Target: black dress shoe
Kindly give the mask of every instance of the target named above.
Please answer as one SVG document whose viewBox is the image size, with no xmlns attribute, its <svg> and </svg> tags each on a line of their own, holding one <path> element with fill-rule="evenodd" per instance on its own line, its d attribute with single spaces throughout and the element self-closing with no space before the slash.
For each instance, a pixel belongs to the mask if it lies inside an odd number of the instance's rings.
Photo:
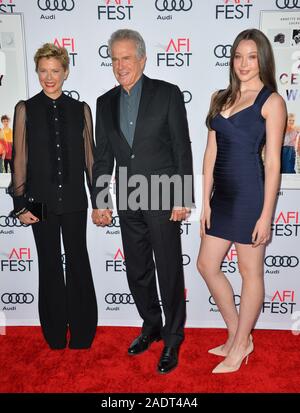
<svg viewBox="0 0 300 413">
<path fill-rule="evenodd" d="M 178 363 L 178 348 L 176 347 L 165 346 L 162 352 L 157 368 L 158 368 L 158 372 L 162 374 L 165 374 L 170 372 L 177 367 Z"/>
<path fill-rule="evenodd" d="M 161 339 L 160 333 L 159 333 L 148 335 L 142 334 L 135 339 L 132 343 L 128 349 L 128 354 L 131 355 L 137 355 L 142 353 L 147 350 L 150 346 L 152 342 L 156 341 L 160 341 Z"/>
</svg>

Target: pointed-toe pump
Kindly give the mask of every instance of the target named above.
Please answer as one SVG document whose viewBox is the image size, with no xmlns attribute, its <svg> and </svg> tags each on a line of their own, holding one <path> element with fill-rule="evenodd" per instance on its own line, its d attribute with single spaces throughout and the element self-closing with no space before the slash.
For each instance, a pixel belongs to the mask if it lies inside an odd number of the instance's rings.
<svg viewBox="0 0 300 413">
<path fill-rule="evenodd" d="M 213 373 L 229 373 L 234 372 L 239 370 L 244 359 L 245 359 L 245 364 L 249 363 L 248 362 L 249 355 L 253 352 L 254 348 L 253 341 L 251 340 L 248 347 L 243 355 L 238 362 L 234 365 L 230 366 L 226 364 L 225 365 L 225 361 L 223 361 L 216 366 L 212 372 Z"/>
<path fill-rule="evenodd" d="M 224 345 L 226 344 L 222 344 L 222 345 L 216 347 L 208 350 L 208 353 L 219 356 L 226 357 L 228 354 L 228 350 L 224 350 Z M 253 338 L 251 334 L 250 335 L 249 337 L 251 342 L 253 342 Z"/>
</svg>

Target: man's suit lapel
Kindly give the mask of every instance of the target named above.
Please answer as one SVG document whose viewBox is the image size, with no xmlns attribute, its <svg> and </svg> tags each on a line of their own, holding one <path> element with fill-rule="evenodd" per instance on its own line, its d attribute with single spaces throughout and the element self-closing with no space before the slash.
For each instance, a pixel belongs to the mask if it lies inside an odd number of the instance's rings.
<svg viewBox="0 0 300 413">
<path fill-rule="evenodd" d="M 139 137 L 143 135 L 143 131 L 145 127 L 144 119 L 147 112 L 148 106 L 154 93 L 152 81 L 147 76 L 143 75 L 143 82 L 141 95 L 138 113 L 135 130 L 133 142 L 132 146 L 134 149 L 134 147 L 138 141 Z"/>
<path fill-rule="evenodd" d="M 111 110 L 112 116 L 113 126 L 116 132 L 120 139 L 120 144 L 121 142 L 125 146 L 127 150 L 131 151 L 130 145 L 128 143 L 120 127 L 120 94 L 121 90 L 120 86 L 116 89 L 118 89 L 111 99 Z"/>
</svg>

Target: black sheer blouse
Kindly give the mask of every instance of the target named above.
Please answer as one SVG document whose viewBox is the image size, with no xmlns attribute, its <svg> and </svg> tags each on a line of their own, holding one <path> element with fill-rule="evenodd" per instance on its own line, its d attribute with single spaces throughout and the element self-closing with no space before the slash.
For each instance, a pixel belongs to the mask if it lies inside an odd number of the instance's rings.
<svg viewBox="0 0 300 413">
<path fill-rule="evenodd" d="M 49 211 L 58 214 L 87 209 L 87 200 L 84 181 L 84 171 L 86 172 L 87 182 L 90 192 L 91 188 L 94 153 L 93 126 L 90 108 L 85 102 L 79 102 L 63 94 L 56 100 L 50 99 L 43 91 L 26 101 L 21 101 L 16 105 L 14 118 L 13 137 L 13 168 L 12 181 L 10 189 L 14 202 L 14 208 L 16 212 L 25 207 L 27 198 L 31 198 L 37 202 L 46 202 Z"/>
</svg>

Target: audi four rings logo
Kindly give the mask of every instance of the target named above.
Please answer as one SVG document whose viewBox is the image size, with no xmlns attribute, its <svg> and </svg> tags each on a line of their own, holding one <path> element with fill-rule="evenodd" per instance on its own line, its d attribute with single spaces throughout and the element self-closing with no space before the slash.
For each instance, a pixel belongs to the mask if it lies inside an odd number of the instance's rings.
<svg viewBox="0 0 300 413">
<path fill-rule="evenodd" d="M 230 58 L 231 48 L 232 46 L 228 44 L 226 45 L 219 45 L 215 46 L 214 51 L 214 55 L 218 58 Z"/>
<path fill-rule="evenodd" d="M 71 91 L 65 90 L 63 90 L 63 93 L 72 98 L 79 101 L 80 100 L 80 96 L 78 92 L 74 90 L 69 90 Z"/>
<path fill-rule="evenodd" d="M 109 58 L 110 57 L 108 51 L 108 47 L 107 45 L 103 45 L 99 47 L 98 52 L 100 56 L 101 57 L 105 59 Z"/>
<path fill-rule="evenodd" d="M 192 8 L 193 4 L 192 0 L 156 0 L 155 2 L 155 6 L 158 11 L 169 11 L 167 12 L 176 11 L 188 11 Z"/>
<path fill-rule="evenodd" d="M 74 9 L 75 5 L 74 0 L 38 0 L 37 4 L 40 9 L 44 11 L 70 11 Z"/>
<path fill-rule="evenodd" d="M 300 0 L 276 0 L 276 6 L 280 9 L 287 9 L 300 8 Z"/>
<path fill-rule="evenodd" d="M 105 299 L 106 303 L 111 304 L 134 304 L 134 301 L 132 295 L 127 293 L 108 293 L 107 295 L 106 293 Z"/>
<path fill-rule="evenodd" d="M 107 226 L 110 227 L 114 227 L 118 228 L 120 227 L 119 218 L 118 216 L 113 216 L 112 219 L 111 223 Z"/>
<path fill-rule="evenodd" d="M 26 227 L 29 225 L 23 224 L 17 219 L 18 218 L 12 217 L 4 216 L 0 216 L 0 227 L 22 227 L 22 226 Z"/>
<path fill-rule="evenodd" d="M 1 299 L 4 304 L 30 304 L 34 301 L 34 297 L 33 294 L 29 293 L 4 293 L 3 295 L 2 293 Z"/>
<path fill-rule="evenodd" d="M 184 101 L 185 104 L 189 103 L 192 99 L 192 95 L 191 92 L 190 92 L 186 90 L 184 91 L 182 91 L 182 93 Z"/>
<path fill-rule="evenodd" d="M 299 263 L 299 259 L 295 256 L 267 256 L 265 259 L 265 265 L 268 267 L 292 267 L 292 268 L 296 267 Z"/>
</svg>

